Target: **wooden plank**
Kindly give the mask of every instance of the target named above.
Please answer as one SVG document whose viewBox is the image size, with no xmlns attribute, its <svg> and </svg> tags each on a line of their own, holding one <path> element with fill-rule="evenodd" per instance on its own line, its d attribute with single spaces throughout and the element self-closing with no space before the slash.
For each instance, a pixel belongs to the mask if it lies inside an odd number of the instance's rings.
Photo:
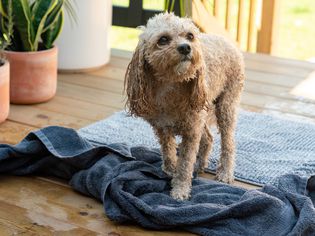
<svg viewBox="0 0 315 236">
<path fill-rule="evenodd" d="M 243 45 L 245 45 L 246 41 L 245 34 L 246 36 L 245 29 L 245 0 L 239 0 L 238 6 L 237 29 L 237 41 L 239 46 L 243 49 Z"/>
<path fill-rule="evenodd" d="M 261 53 L 257 53 L 243 52 L 244 58 L 245 58 L 245 62 L 250 61 L 248 60 L 259 62 L 263 64 L 276 64 L 279 66 L 296 67 L 305 69 L 310 70 L 315 70 L 315 63 L 300 60 L 285 58 L 275 56 L 271 56 L 266 54 Z"/>
<path fill-rule="evenodd" d="M 130 227 L 126 227 L 123 229 L 122 230 L 119 226 L 118 228 L 122 234 L 120 235 L 127 236 L 171 236 L 169 235 L 183 236 L 196 235 L 194 234 L 182 231 L 175 230 L 169 231 L 148 231 L 150 230 L 140 232 L 138 231 L 130 231 Z"/>
<path fill-rule="evenodd" d="M 258 32 L 257 45 L 257 52 L 258 52 L 270 54 L 276 53 L 275 52 L 277 48 L 277 44 L 279 23 L 280 7 L 280 0 L 265 0 L 263 1 L 262 2 L 262 7 L 261 26 Z"/>
<path fill-rule="evenodd" d="M 202 2 L 202 3 L 208 12 L 209 13 L 213 13 L 214 8 L 215 7 L 211 6 L 211 2 L 207 0 L 201 0 Z"/>
<path fill-rule="evenodd" d="M 293 118 L 295 120 L 311 122 L 315 123 L 315 119 L 310 117 L 307 117 L 295 114 L 289 113 L 282 111 L 275 110 L 262 108 L 263 107 L 258 107 L 254 105 L 251 105 L 241 104 L 241 109 L 245 109 L 243 110 L 254 112 L 266 114 L 279 116 L 279 117 L 291 119 Z"/>
<path fill-rule="evenodd" d="M 225 27 L 227 31 L 231 32 L 232 28 L 232 8 L 233 10 L 232 0 L 226 0 L 226 6 L 225 23 Z"/>
<path fill-rule="evenodd" d="M 109 107 L 79 100 L 78 99 L 59 96 L 57 96 L 47 103 L 42 103 L 34 106 L 37 108 L 44 110 L 72 116 L 78 118 L 91 121 L 97 121 L 103 119 L 107 117 L 113 113 L 119 110 L 114 108 Z"/>
<path fill-rule="evenodd" d="M 273 73 L 247 69 L 245 72 L 246 76 L 246 79 L 245 84 L 248 80 L 252 81 L 259 82 L 272 85 L 281 86 L 289 88 L 291 88 L 297 85 L 306 78 L 302 77 L 299 77 L 287 75 L 277 74 L 273 74 Z"/>
<path fill-rule="evenodd" d="M 87 125 L 93 122 L 93 121 L 72 116 L 58 113 L 37 108 L 35 106 L 15 105 L 11 105 L 11 111 L 9 115 L 9 120 L 12 121 L 18 122 L 32 126 L 40 128 L 45 126 L 56 125 L 74 128 L 77 129 Z"/>
<path fill-rule="evenodd" d="M 34 232 L 32 232 L 28 229 L 24 229 L 20 227 L 19 227 L 13 223 L 1 218 L 0 219 L 0 229 L 1 235 L 6 236 L 17 235 L 21 235 L 25 234 L 30 235 L 34 235 Z"/>
<path fill-rule="evenodd" d="M 256 50 L 256 37 L 257 29 L 256 25 L 257 9 L 257 0 L 250 0 L 250 8 L 249 15 L 248 30 L 247 47 L 247 51 L 251 52 L 255 52 Z"/>
<path fill-rule="evenodd" d="M 245 91 L 244 91 L 242 95 L 242 98 L 241 103 L 245 105 L 255 106 L 256 107 L 260 107 L 265 110 L 270 110 L 287 113 L 306 117 L 314 119 L 315 117 L 315 104 L 311 103 L 307 103 L 300 101 L 293 101 L 285 99 L 278 98 L 271 96 L 264 95 L 264 96 L 257 94 Z"/>
<path fill-rule="evenodd" d="M 181 0 L 181 3 L 179 3 L 183 5 L 181 6 L 183 11 L 184 11 L 186 16 L 188 17 L 192 17 L 192 1 L 190 0 Z"/>
<path fill-rule="evenodd" d="M 130 59 L 132 57 L 133 53 L 133 52 L 125 50 L 118 49 L 114 48 L 112 48 L 111 51 L 111 56 L 110 61 L 115 58 Z"/>
<path fill-rule="evenodd" d="M 221 24 L 216 17 L 212 16 L 207 10 L 202 3 L 201 0 L 196 0 L 192 1 L 192 18 L 193 20 L 203 32 L 210 33 L 218 34 L 223 36 L 227 39 L 236 44 L 236 42 L 231 34 L 227 31 L 225 29 Z"/>
<path fill-rule="evenodd" d="M 125 104 L 124 100 L 124 96 L 116 93 L 106 91 L 98 90 L 100 89 L 89 88 L 73 84 L 63 83 L 65 82 L 60 82 L 58 86 L 57 95 L 70 98 L 77 99 L 81 101 L 89 102 L 95 104 L 107 106 L 110 108 L 119 109 L 123 109 Z"/>
<path fill-rule="evenodd" d="M 250 189 L 256 189 L 260 187 L 250 184 L 239 181 L 235 180 L 237 181 L 234 181 L 233 185 L 236 186 L 243 188 Z M 212 180 L 215 180 L 215 176 L 214 174 L 206 173 L 201 173 L 203 174 L 199 174 L 198 177 L 204 178 Z"/>
<path fill-rule="evenodd" d="M 106 77 L 106 73 L 102 73 L 102 70 L 98 70 L 98 71 L 93 73 L 100 73 L 96 76 L 97 75 L 87 74 L 77 74 L 59 75 L 58 77 L 59 81 L 62 81 L 66 83 L 79 85 L 92 88 L 99 89 L 110 92 L 114 92 L 119 94 L 123 94 L 123 88 L 124 84 L 123 79 L 121 79 L 117 80 L 117 76 L 121 77 L 125 72 L 125 70 L 121 70 L 119 73 L 115 74 L 116 76 Z"/>
<path fill-rule="evenodd" d="M 107 78 L 111 79 L 116 80 L 124 81 L 125 71 L 126 73 L 126 67 L 120 66 L 106 66 L 91 72 L 89 72 L 89 76 L 90 75 Z"/>
<path fill-rule="evenodd" d="M 39 179 L 35 177 L 25 177 L 3 176 L 1 177 L 0 192 L 0 201 L 2 201 L 25 209 L 35 215 L 43 215 L 53 220 L 57 219 L 65 224 L 67 224 L 87 230 L 100 233 L 107 234 L 111 232 L 117 232 L 116 224 L 113 223 L 105 216 L 102 204 L 92 198 L 74 192 L 71 188 L 65 187 Z"/>
<path fill-rule="evenodd" d="M 5 121 L 4 123 L 0 124 L 0 143 L 12 144 L 16 144 L 17 143 L 25 137 L 29 132 L 34 130 L 37 129 L 36 127 L 22 124 L 10 121 Z"/>
<path fill-rule="evenodd" d="M 314 71 L 304 80 L 296 86 L 291 90 L 291 94 L 298 96 L 306 97 L 313 100 L 314 102 L 315 98 L 315 92 L 314 94 L 315 83 L 315 71 Z"/>
<path fill-rule="evenodd" d="M 293 66 L 281 65 L 273 63 L 263 63 L 252 60 L 246 60 L 245 63 L 246 68 L 253 70 L 277 74 L 293 76 L 302 77 L 307 77 L 311 72 L 311 70 L 306 68 L 296 66 L 296 67 Z"/>
<path fill-rule="evenodd" d="M 278 86 L 274 85 L 257 82 L 249 80 L 247 80 L 245 84 L 245 91 L 253 93 L 264 96 L 265 95 L 281 98 L 294 101 L 299 101 L 305 103 L 310 103 L 315 104 L 315 99 L 312 99 L 307 96 L 307 93 L 305 97 L 301 93 L 299 96 L 295 95 L 292 91 L 293 89 L 289 87 Z"/>
<path fill-rule="evenodd" d="M 221 11 L 222 7 L 222 0 L 221 1 L 219 0 L 214 0 L 213 3 L 214 5 L 213 10 L 213 14 L 216 18 L 220 19 L 222 15 L 222 12 L 221 14 L 222 10 Z"/>
<path fill-rule="evenodd" d="M 6 232 L 11 233 L 6 235 L 15 235 L 19 234 L 34 235 L 76 235 L 80 236 L 87 235 L 99 235 L 98 233 L 85 229 L 79 226 L 67 223 L 57 218 L 53 218 L 35 211 L 29 211 L 23 207 L 19 207 L 6 201 L 0 201 L 0 224 L 7 226 Z"/>
</svg>

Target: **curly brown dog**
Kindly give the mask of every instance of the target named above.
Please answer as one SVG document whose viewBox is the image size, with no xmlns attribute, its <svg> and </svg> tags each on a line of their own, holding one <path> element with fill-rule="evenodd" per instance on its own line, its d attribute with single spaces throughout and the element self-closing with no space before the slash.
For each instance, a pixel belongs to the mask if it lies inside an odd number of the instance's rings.
<svg viewBox="0 0 315 236">
<path fill-rule="evenodd" d="M 157 15 L 150 19 L 139 38 L 139 42 L 127 70 L 125 78 L 125 86 L 127 93 L 127 104 L 131 114 L 141 117 L 151 124 L 159 140 L 163 157 L 163 170 L 172 177 L 172 184 L 171 197 L 181 200 L 189 198 L 191 189 L 191 181 L 194 168 L 201 173 L 207 165 L 213 139 L 208 126 L 216 122 L 221 135 L 221 156 L 216 176 L 217 180 L 228 183 L 233 182 L 234 176 L 235 148 L 234 137 L 236 118 L 236 112 L 243 86 L 244 76 L 244 66 L 242 54 L 235 46 L 219 36 L 200 33 L 198 29 L 189 18 L 180 18 L 170 13 L 165 13 Z M 176 134 L 182 137 L 182 141 L 179 145 L 178 158 L 176 151 L 177 145 L 175 139 Z"/>
</svg>

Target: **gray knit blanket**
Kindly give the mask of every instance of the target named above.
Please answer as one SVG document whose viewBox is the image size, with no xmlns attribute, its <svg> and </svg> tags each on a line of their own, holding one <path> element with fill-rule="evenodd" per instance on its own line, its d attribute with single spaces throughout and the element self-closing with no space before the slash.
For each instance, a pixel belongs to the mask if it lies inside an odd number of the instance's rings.
<svg viewBox="0 0 315 236">
<path fill-rule="evenodd" d="M 276 183 L 279 176 L 286 174 L 297 174 L 303 176 L 308 176 L 315 175 L 315 124 L 309 122 L 292 120 L 265 114 L 241 111 L 239 116 L 236 134 L 236 141 L 237 145 L 235 177 L 239 180 L 245 182 L 259 185 Z M 106 119 L 93 124 L 79 130 L 79 134 L 91 141 L 98 143 L 125 143 L 129 146 L 144 146 L 150 148 L 159 148 L 159 144 L 153 133 L 152 129 L 148 123 L 141 119 L 128 116 L 125 111 L 117 113 Z M 214 145 L 212 153 L 209 157 L 209 165 L 207 171 L 214 173 L 216 168 L 220 154 L 220 136 L 216 130 L 213 130 L 214 138 Z"/>
</svg>

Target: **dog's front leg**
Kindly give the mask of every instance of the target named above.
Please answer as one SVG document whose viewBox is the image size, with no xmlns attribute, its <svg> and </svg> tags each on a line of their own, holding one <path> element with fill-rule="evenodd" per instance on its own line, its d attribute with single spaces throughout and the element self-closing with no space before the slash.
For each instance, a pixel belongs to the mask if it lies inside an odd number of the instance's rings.
<svg viewBox="0 0 315 236">
<path fill-rule="evenodd" d="M 193 176 L 194 165 L 196 161 L 197 152 L 198 152 L 201 135 L 200 129 L 192 129 L 191 132 L 186 134 L 182 136 L 182 141 L 179 147 L 179 155 L 176 168 L 176 173 L 172 180 L 172 187 L 171 194 L 172 198 L 180 200 L 184 200 L 190 198 L 192 176 Z"/>
<path fill-rule="evenodd" d="M 162 170 L 168 175 L 172 177 L 175 175 L 176 163 L 177 162 L 176 147 L 177 146 L 175 138 L 173 134 L 166 129 L 158 128 L 156 129 L 155 130 L 157 136 L 158 136 L 161 147 L 163 161 Z"/>
</svg>

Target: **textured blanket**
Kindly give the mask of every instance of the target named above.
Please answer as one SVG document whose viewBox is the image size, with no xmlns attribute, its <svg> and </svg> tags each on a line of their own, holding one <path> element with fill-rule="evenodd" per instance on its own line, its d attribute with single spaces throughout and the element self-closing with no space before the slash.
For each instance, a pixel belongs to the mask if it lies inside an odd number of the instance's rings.
<svg viewBox="0 0 315 236">
<path fill-rule="evenodd" d="M 74 130 L 58 127 L 49 127 L 29 134 L 22 142 L 14 146 L 0 144 L 0 173 L 19 175 L 35 174 L 40 175 L 50 175 L 69 180 L 71 185 L 75 190 L 100 200 L 104 205 L 106 215 L 111 219 L 118 222 L 135 222 L 144 227 L 157 230 L 177 228 L 202 235 L 222 236 L 245 235 L 278 235 L 315 235 L 315 210 L 314 206 L 315 194 L 315 177 L 308 178 L 295 175 L 287 175 L 279 178 L 275 186 L 265 185 L 261 190 L 247 190 L 204 179 L 193 179 L 192 198 L 186 201 L 173 200 L 169 195 L 170 188 L 169 184 L 170 180 L 161 170 L 161 159 L 159 151 L 142 147 L 129 147 L 123 144 L 115 144 L 105 145 L 93 144 L 78 135 Z"/>
<path fill-rule="evenodd" d="M 314 123 L 291 120 L 264 114 L 242 111 L 240 111 L 236 134 L 236 142 L 237 146 L 235 175 L 238 180 L 259 185 L 267 184 L 274 184 L 278 177 L 285 174 L 292 173 L 306 176 L 315 175 L 315 127 Z M 123 142 L 131 146 L 135 146 L 142 145 L 151 148 L 158 148 L 159 145 L 149 124 L 141 119 L 128 116 L 125 112 L 119 112 L 109 118 L 86 127 L 79 131 L 80 134 L 90 140 L 104 143 L 119 142 Z M 213 130 L 214 138 L 214 145 L 212 154 L 209 158 L 209 163 L 208 172 L 215 172 L 220 154 L 220 136 L 215 129 Z"/>
</svg>

